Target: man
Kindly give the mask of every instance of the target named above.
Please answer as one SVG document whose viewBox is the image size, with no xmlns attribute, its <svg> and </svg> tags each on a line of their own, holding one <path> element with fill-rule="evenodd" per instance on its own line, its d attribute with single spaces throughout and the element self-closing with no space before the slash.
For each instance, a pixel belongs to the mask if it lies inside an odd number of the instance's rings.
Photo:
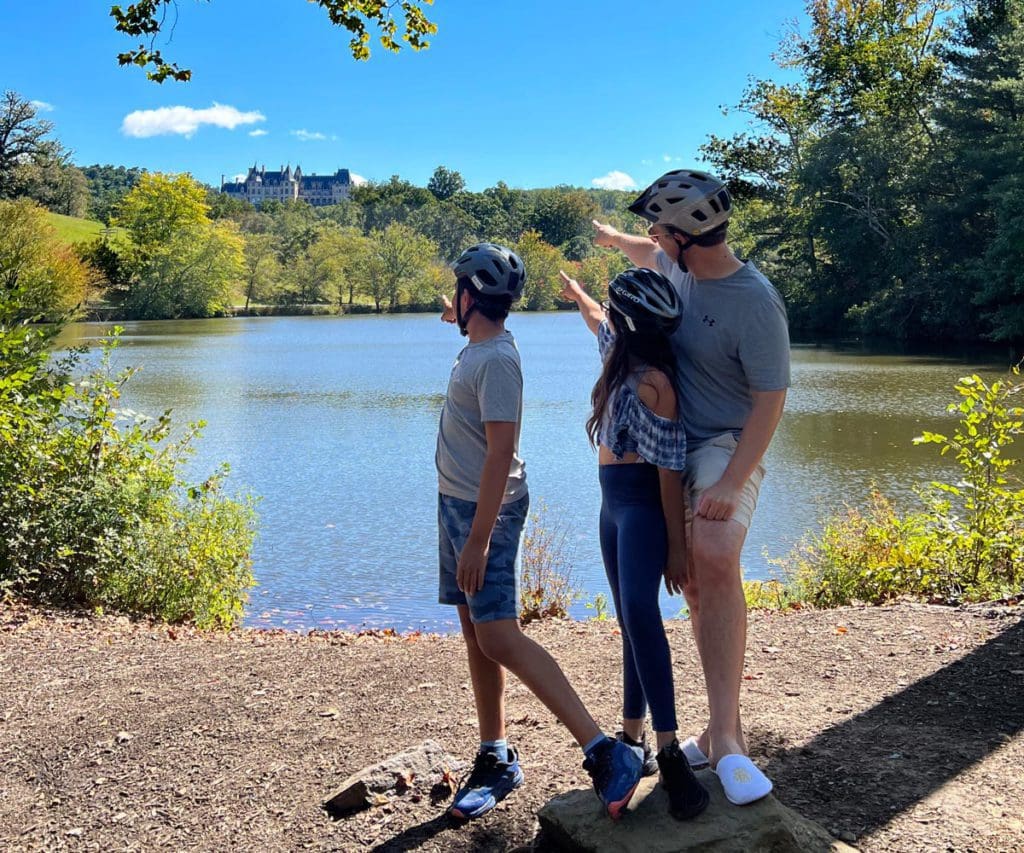
<svg viewBox="0 0 1024 853">
<path fill-rule="evenodd" d="M 738 260 L 725 240 L 732 202 L 724 183 L 704 172 L 679 169 L 660 177 L 628 209 L 650 222 L 649 237 L 628 235 L 595 221 L 597 245 L 621 249 L 636 266 L 659 270 L 677 286 L 684 306 L 682 323 L 671 341 L 679 364 L 681 410 L 686 421 L 689 452 L 685 475 L 690 494 L 692 565 L 684 590 L 707 685 L 711 719 L 703 732 L 683 745 L 692 765 L 710 764 L 718 773 L 729 801 L 742 806 L 769 794 L 772 784 L 747 758 L 738 703 L 746 643 L 746 611 L 740 568 L 741 551 L 752 517 L 764 471 L 761 461 L 781 417 L 790 379 L 788 326 L 783 301 L 768 279 L 751 263 Z"/>
</svg>

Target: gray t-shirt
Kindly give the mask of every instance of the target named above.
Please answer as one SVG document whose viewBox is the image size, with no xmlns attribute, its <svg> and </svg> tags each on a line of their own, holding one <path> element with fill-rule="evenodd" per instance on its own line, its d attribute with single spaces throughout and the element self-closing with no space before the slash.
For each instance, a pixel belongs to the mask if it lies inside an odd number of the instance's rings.
<svg viewBox="0 0 1024 853">
<path fill-rule="evenodd" d="M 483 342 L 468 344 L 459 354 L 453 366 L 440 422 L 435 460 L 439 478 L 439 491 L 445 495 L 473 502 L 478 501 L 480 480 L 487 450 L 485 422 L 508 422 L 516 424 L 514 453 L 502 503 L 517 500 L 527 493 L 525 466 L 519 455 L 519 439 L 521 427 L 523 383 L 519 354 L 512 333 L 504 332 Z"/>
<path fill-rule="evenodd" d="M 787 318 L 782 298 L 764 275 L 748 260 L 740 270 L 722 279 L 697 280 L 659 250 L 657 260 L 658 269 L 676 285 L 682 298 L 683 319 L 672 340 L 680 372 L 681 409 L 686 425 L 688 440 L 697 445 L 730 430 L 738 437 L 752 409 L 751 391 L 774 391 L 788 388 L 790 383 L 790 351 Z"/>
</svg>

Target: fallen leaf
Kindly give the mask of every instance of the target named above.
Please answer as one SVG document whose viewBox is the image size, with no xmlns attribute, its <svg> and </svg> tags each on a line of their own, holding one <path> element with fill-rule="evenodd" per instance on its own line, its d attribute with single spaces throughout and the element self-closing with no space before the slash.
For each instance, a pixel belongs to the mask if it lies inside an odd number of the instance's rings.
<svg viewBox="0 0 1024 853">
<path fill-rule="evenodd" d="M 848 633 L 848 629 L 844 626 L 838 626 L 837 625 L 836 632 L 840 634 L 844 634 Z"/>
</svg>

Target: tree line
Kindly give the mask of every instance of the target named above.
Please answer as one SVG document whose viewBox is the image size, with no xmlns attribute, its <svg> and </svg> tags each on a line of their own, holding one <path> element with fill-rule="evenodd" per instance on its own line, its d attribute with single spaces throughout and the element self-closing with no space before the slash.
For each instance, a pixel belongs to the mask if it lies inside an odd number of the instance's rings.
<svg viewBox="0 0 1024 853">
<path fill-rule="evenodd" d="M 700 155 L 728 181 L 738 201 L 733 240 L 744 255 L 756 258 L 785 296 L 796 334 L 874 334 L 902 338 L 1020 341 L 1024 331 L 1024 0 L 976 0 L 955 6 L 947 0 L 808 0 L 809 31 L 785 36 L 777 57 L 794 81 L 752 80 L 736 108 L 750 116 L 747 130 L 727 138 L 711 133 Z M 234 303 L 390 310 L 433 303 L 450 282 L 444 265 L 475 239 L 505 242 L 522 253 L 532 276 L 524 306 L 538 310 L 555 306 L 557 267 L 566 266 L 597 292 L 621 267 L 618 258 L 591 245 L 591 217 L 637 233 L 643 224 L 624 211 L 633 193 L 562 187 L 525 191 L 500 183 L 481 192 L 467 192 L 459 172 L 439 166 L 425 188 L 399 178 L 352 188 L 351 199 L 329 209 L 269 201 L 259 209 L 192 182 L 190 190 L 175 176 L 148 176 L 140 169 L 97 165 L 78 169 L 30 104 L 7 92 L 0 131 L 0 198 L 32 197 L 53 211 L 89 214 L 124 229 L 81 253 L 101 274 L 107 298 L 134 316 L 208 316 Z M 162 193 L 187 193 L 195 218 L 180 234 L 169 221 L 157 239 L 134 208 Z M 177 252 L 160 249 L 176 241 Z"/>
<path fill-rule="evenodd" d="M 779 47 L 779 64 L 798 75 L 795 82 L 752 81 L 737 108 L 751 116 L 748 130 L 727 139 L 712 135 L 701 151 L 739 197 L 745 250 L 758 257 L 785 294 L 794 327 L 806 331 L 849 331 L 939 340 L 984 338 L 1009 341 L 1024 340 L 1024 0 L 975 0 L 961 5 L 939 0 L 810 0 L 808 33 L 791 32 Z"/>
</svg>

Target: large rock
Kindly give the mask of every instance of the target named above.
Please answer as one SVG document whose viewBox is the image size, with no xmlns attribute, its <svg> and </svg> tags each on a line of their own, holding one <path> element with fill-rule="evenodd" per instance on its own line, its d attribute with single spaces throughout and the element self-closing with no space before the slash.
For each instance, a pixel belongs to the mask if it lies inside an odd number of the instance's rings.
<svg viewBox="0 0 1024 853">
<path fill-rule="evenodd" d="M 392 756 L 377 764 L 365 767 L 347 778 L 331 796 L 324 801 L 323 806 L 331 815 L 342 816 L 374 804 L 389 794 L 401 795 L 411 790 L 424 791 L 447 797 L 454 789 L 454 778 L 465 768 L 465 764 L 451 755 L 437 742 L 428 740 L 415 747 Z"/>
<path fill-rule="evenodd" d="M 669 815 L 666 795 L 655 777 L 643 780 L 630 804 L 629 812 L 617 823 L 609 820 L 592 789 L 570 791 L 551 800 L 540 810 L 539 817 L 545 840 L 570 853 L 677 853 L 694 850 L 722 853 L 751 853 L 756 850 L 771 853 L 827 853 L 854 850 L 834 839 L 819 825 L 800 816 L 770 796 L 750 805 L 738 807 L 727 802 L 717 777 L 711 770 L 702 770 L 697 775 L 711 794 L 711 804 L 702 815 L 691 821 L 677 821 Z"/>
</svg>

